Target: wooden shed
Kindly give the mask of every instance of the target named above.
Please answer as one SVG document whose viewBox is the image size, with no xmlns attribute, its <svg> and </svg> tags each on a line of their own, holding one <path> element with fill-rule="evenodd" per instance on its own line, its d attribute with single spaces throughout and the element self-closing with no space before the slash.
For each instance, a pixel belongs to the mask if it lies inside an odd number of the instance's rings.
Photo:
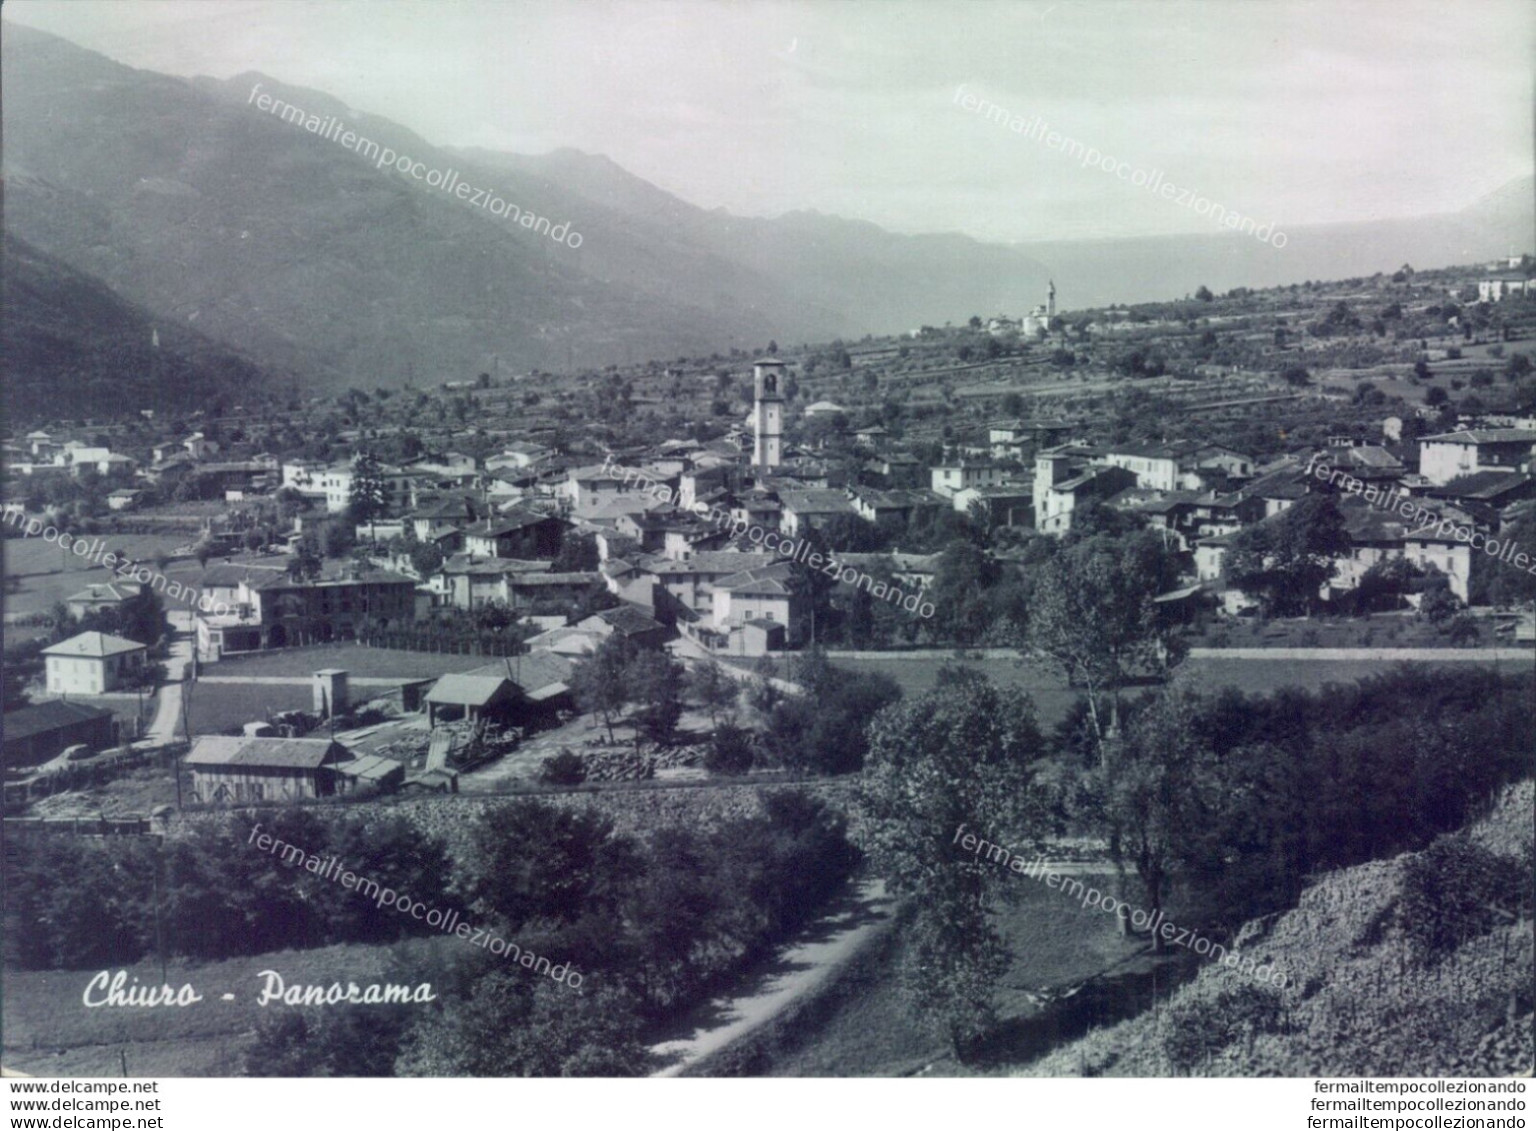
<svg viewBox="0 0 1536 1131">
<path fill-rule="evenodd" d="M 337 790 L 336 765 L 353 760 L 346 748 L 329 738 L 285 738 L 238 736 L 205 736 L 196 740 L 184 763 L 192 768 L 194 799 L 203 804 L 231 804 L 293 800 L 333 795 Z"/>
</svg>

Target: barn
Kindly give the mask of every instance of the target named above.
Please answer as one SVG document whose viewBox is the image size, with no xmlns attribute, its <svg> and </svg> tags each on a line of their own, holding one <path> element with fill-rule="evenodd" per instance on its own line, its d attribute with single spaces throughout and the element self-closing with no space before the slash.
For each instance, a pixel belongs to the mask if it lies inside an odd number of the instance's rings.
<svg viewBox="0 0 1536 1131">
<path fill-rule="evenodd" d="M 202 804 L 231 804 L 308 799 L 337 793 L 337 765 L 354 760 L 345 747 L 331 739 L 234 736 L 205 736 L 197 739 L 184 761 L 192 769 L 194 798 Z"/>
</svg>

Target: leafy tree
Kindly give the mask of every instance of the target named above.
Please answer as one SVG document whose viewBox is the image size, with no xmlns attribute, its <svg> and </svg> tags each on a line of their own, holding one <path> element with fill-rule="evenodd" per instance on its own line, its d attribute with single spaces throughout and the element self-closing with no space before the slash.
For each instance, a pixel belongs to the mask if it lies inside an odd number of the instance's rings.
<svg viewBox="0 0 1536 1131">
<path fill-rule="evenodd" d="M 981 639 L 992 619 L 987 594 L 1001 576 L 997 565 L 985 551 L 970 541 L 956 541 L 943 551 L 927 599 L 934 607 L 933 628 L 941 635 L 960 644 L 973 644 Z"/>
<path fill-rule="evenodd" d="M 1199 741 L 1194 731 L 1195 702 L 1183 694 L 1163 693 L 1134 713 L 1122 741 L 1108 743 L 1108 752 L 1097 774 L 1103 802 L 1103 820 L 1111 855 L 1118 867 L 1130 863 L 1139 879 L 1151 914 L 1155 917 L 1169 893 L 1178 863 L 1194 854 L 1192 846 L 1216 807 L 1209 796 L 1216 776 L 1213 755 Z M 1154 933 L 1153 949 L 1162 950 L 1163 940 Z"/>
<path fill-rule="evenodd" d="M 916 910 L 914 960 L 903 970 L 903 984 L 913 1008 L 936 1022 L 960 1056 L 993 1020 L 992 984 L 1007 966 L 1006 949 L 987 916 L 989 884 L 998 864 L 960 846 L 966 828 L 997 845 L 1016 835 L 1037 835 L 1043 828 L 1044 810 L 1034 776 L 1034 764 L 1043 744 L 1028 697 L 1001 693 L 990 681 L 980 678 L 958 681 L 886 708 L 870 725 L 870 749 L 861 790 L 872 863 Z"/>
<path fill-rule="evenodd" d="M 286 562 L 286 571 L 290 578 L 296 581 L 311 580 L 320 577 L 323 567 L 323 562 L 311 541 L 301 539 L 294 553 Z"/>
<path fill-rule="evenodd" d="M 299 1011 L 286 1010 L 261 1018 L 256 1027 L 255 1041 L 244 1053 L 244 1075 L 255 1077 L 392 1077 L 402 1037 L 413 1019 L 411 1007 L 402 1005 L 369 1005 Z"/>
<path fill-rule="evenodd" d="M 582 758 L 563 746 L 559 753 L 544 760 L 541 767 L 540 780 L 550 784 L 561 785 L 577 785 L 586 780 L 586 768 Z"/>
<path fill-rule="evenodd" d="M 520 799 L 488 809 L 470 824 L 468 843 L 457 862 L 455 886 L 465 899 L 497 917 L 512 933 L 538 923 L 573 923 L 603 904 L 611 905 L 620 898 L 628 851 L 627 841 L 614 836 L 612 820 L 595 812 L 564 809 L 535 799 Z"/>
<path fill-rule="evenodd" d="M 583 710 L 598 714 L 607 728 L 610 742 L 614 741 L 613 724 L 632 698 L 628 672 L 635 650 L 623 638 L 613 635 L 603 640 L 593 654 L 577 664 L 573 673 L 573 686 L 578 702 Z"/>
<path fill-rule="evenodd" d="M 353 462 L 351 483 L 349 488 L 347 509 L 349 517 L 353 524 L 368 523 L 370 528 L 370 540 L 376 540 L 373 523 L 387 511 L 387 491 L 382 467 L 376 455 L 369 451 L 363 451 Z"/>
<path fill-rule="evenodd" d="M 1159 670 L 1178 657 L 1175 642 L 1159 629 L 1153 599 L 1171 581 L 1176 569 L 1152 533 L 1140 532 L 1120 538 L 1101 534 L 1064 547 L 1038 570 L 1029 605 L 1024 645 L 1027 650 L 1055 661 L 1065 672 L 1071 685 L 1085 688 L 1092 726 L 1101 743 L 1116 728 L 1120 690 L 1132 675 Z"/>
<path fill-rule="evenodd" d="M 1195 298 L 1200 301 L 1208 303 L 1213 301 L 1215 296 L 1205 285 L 1201 285 L 1195 293 Z"/>
<path fill-rule="evenodd" d="M 595 987 L 577 994 L 545 977 L 535 981 L 523 974 L 493 971 L 476 980 L 469 996 L 447 1002 L 441 1012 L 418 1024 L 407 1037 L 396 1065 L 397 1076 L 639 1076 L 651 1071 L 651 1055 L 640 1040 L 637 1011 L 631 998 L 620 990 Z"/>
<path fill-rule="evenodd" d="M 1228 578 L 1244 589 L 1258 594 L 1269 615 L 1301 614 L 1311 611 L 1318 601 L 1320 588 L 1336 571 L 1334 559 L 1348 552 L 1351 543 L 1342 516 L 1332 498 L 1324 495 L 1308 495 L 1279 515 L 1240 531 L 1233 539 L 1226 567 Z"/>
<path fill-rule="evenodd" d="M 706 751 L 704 763 L 708 772 L 732 775 L 744 774 L 752 767 L 753 755 L 750 732 L 729 722 L 715 727 L 710 746 Z"/>
<path fill-rule="evenodd" d="M 626 675 L 632 689 L 631 696 L 639 708 L 635 716 L 637 749 L 642 735 L 658 745 L 669 745 L 674 739 L 677 723 L 682 715 L 682 694 L 684 683 L 684 670 L 679 662 L 664 654 L 649 650 L 641 650 L 628 665 Z"/>
<path fill-rule="evenodd" d="M 410 560 L 412 567 L 420 577 L 425 578 L 432 576 L 441 568 L 445 560 L 444 554 L 435 542 L 419 542 L 410 553 Z"/>
<path fill-rule="evenodd" d="M 595 535 L 568 533 L 562 540 L 560 549 L 550 567 L 552 572 L 594 572 L 599 566 L 599 555 Z"/>
<path fill-rule="evenodd" d="M 719 664 L 711 659 L 694 665 L 688 674 L 688 690 L 710 716 L 712 726 L 719 728 L 721 713 L 727 711 L 736 703 L 739 692 L 737 681 L 725 673 Z"/>
</svg>

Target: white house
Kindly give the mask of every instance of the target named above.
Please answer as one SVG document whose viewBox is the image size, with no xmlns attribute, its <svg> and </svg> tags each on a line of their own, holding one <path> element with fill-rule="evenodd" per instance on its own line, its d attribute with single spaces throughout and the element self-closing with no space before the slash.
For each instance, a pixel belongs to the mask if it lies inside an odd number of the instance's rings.
<svg viewBox="0 0 1536 1131">
<path fill-rule="evenodd" d="M 85 632 L 44 649 L 47 691 L 51 694 L 99 695 L 116 690 L 146 666 L 148 650 L 144 644 L 101 632 Z"/>
<path fill-rule="evenodd" d="M 1420 474 L 1434 486 L 1443 486 L 1455 478 L 1481 471 L 1500 469 L 1519 471 L 1529 468 L 1536 445 L 1536 431 L 1507 428 L 1503 429 L 1470 429 L 1424 437 L 1420 441 Z"/>
</svg>

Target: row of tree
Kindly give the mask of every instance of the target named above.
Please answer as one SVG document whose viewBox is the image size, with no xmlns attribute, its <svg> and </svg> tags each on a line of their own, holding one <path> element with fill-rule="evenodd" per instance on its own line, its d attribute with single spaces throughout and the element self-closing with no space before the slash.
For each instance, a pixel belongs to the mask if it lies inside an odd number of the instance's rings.
<svg viewBox="0 0 1536 1131">
<path fill-rule="evenodd" d="M 910 903 L 914 918 L 905 983 L 919 1013 L 935 1020 L 963 1056 L 993 1021 L 993 989 L 1009 955 L 990 918 L 1008 875 L 956 844 L 962 825 L 996 843 L 1022 845 L 1065 832 L 1098 834 L 1130 879 L 1119 894 L 1153 913 L 1177 898 L 1179 922 L 1217 941 L 1229 940 L 1244 921 L 1295 905 L 1309 876 L 1423 847 L 1482 812 L 1502 785 L 1529 776 L 1536 767 L 1536 676 L 1402 666 L 1391 673 L 1313 693 L 1287 689 L 1268 696 L 1163 689 L 1129 704 L 1113 730 L 1093 718 L 1086 699 L 1049 738 L 1040 733 L 1027 697 L 1001 691 L 971 670 L 946 669 L 934 691 L 884 709 L 872 724 L 862 799 L 871 862 Z"/>
</svg>

